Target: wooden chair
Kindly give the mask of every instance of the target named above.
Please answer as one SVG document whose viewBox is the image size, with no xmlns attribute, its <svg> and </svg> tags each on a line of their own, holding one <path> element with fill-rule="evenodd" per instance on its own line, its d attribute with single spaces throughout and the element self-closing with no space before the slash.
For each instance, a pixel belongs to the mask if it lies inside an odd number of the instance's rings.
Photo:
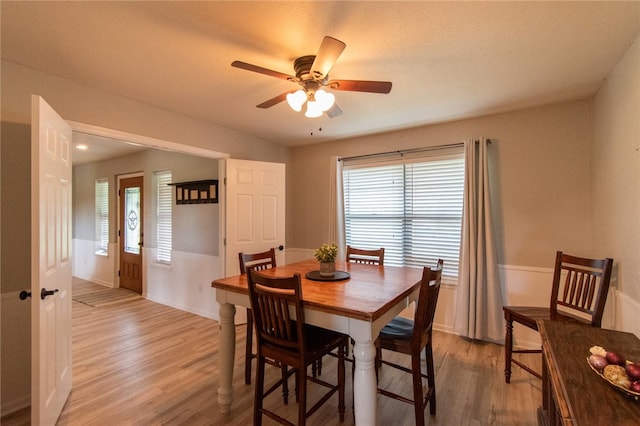
<svg viewBox="0 0 640 426">
<path fill-rule="evenodd" d="M 376 249 L 372 250 L 362 249 L 355 248 L 348 245 L 347 248 L 346 260 L 349 262 L 365 264 L 380 265 L 384 265 L 384 248 Z"/>
<path fill-rule="evenodd" d="M 511 363 L 515 364 L 537 377 L 541 379 L 541 374 L 535 371 L 520 361 L 511 358 L 513 353 L 541 353 L 540 349 L 533 350 L 529 349 L 513 350 L 513 325 L 514 321 L 538 332 L 537 320 L 541 319 L 559 321 L 584 323 L 600 328 L 609 287 L 613 263 L 613 259 L 591 259 L 572 256 L 558 251 L 556 256 L 551 298 L 549 307 L 514 306 L 507 306 L 503 307 L 506 324 L 505 349 L 505 382 L 510 384 L 511 370 Z"/>
<path fill-rule="evenodd" d="M 413 399 L 400 395 L 379 387 L 378 393 L 391 398 L 414 405 L 416 426 L 424 426 L 424 410 L 429 404 L 431 416 L 436 414 L 436 397 L 434 368 L 432 344 L 432 326 L 440 288 L 442 268 L 440 262 L 438 267 L 432 269 L 424 267 L 414 321 L 401 317 L 397 317 L 383 328 L 375 342 L 376 348 L 402 353 L 411 356 L 411 368 L 409 368 L 380 358 L 382 363 L 411 374 L 413 379 Z M 420 353 L 425 349 L 427 374 L 422 374 Z M 423 393 L 422 379 L 427 378 L 427 390 Z"/>
<path fill-rule="evenodd" d="M 306 324 L 302 300 L 300 275 L 296 274 L 290 277 L 272 277 L 266 276 L 250 268 L 248 274 L 249 291 L 256 329 L 258 362 L 256 376 L 254 410 L 254 425 L 262 425 L 262 414 L 283 424 L 292 424 L 273 411 L 265 409 L 263 405 L 264 398 L 280 386 L 289 376 L 283 377 L 265 392 L 264 387 L 264 379 L 266 359 L 270 358 L 283 365 L 292 367 L 296 374 L 296 394 L 298 398 L 298 425 L 304 425 L 307 418 L 311 415 L 336 392 L 338 392 L 338 407 L 340 422 L 344 421 L 345 406 L 344 401 L 345 377 L 344 356 L 348 341 L 348 335 Z M 308 366 L 336 348 L 338 352 L 337 384 L 333 385 L 317 378 L 307 375 Z M 307 384 L 308 380 L 329 388 L 313 407 L 307 410 Z M 295 312 L 295 320 L 291 316 Z"/>
<path fill-rule="evenodd" d="M 275 249 L 272 248 L 265 252 L 250 254 L 239 252 L 239 266 L 241 274 L 245 274 L 248 266 L 258 270 L 262 270 L 274 267 L 276 266 L 276 262 Z M 247 309 L 247 326 L 245 352 L 245 384 L 251 384 L 251 368 L 252 360 L 257 357 L 253 352 L 253 317 L 251 309 Z M 287 399 L 286 390 L 283 398 Z"/>
<path fill-rule="evenodd" d="M 402 317 L 396 317 L 387 324 L 389 328 L 387 329 L 392 329 L 396 327 L 400 327 L 401 328 L 406 326 L 406 319 Z M 382 365 L 382 353 L 380 348 L 377 348 L 376 359 L 376 368 L 379 369 Z M 443 259 L 438 259 L 436 263 L 434 270 L 443 270 Z M 377 369 L 376 374 L 377 376 Z"/>
</svg>

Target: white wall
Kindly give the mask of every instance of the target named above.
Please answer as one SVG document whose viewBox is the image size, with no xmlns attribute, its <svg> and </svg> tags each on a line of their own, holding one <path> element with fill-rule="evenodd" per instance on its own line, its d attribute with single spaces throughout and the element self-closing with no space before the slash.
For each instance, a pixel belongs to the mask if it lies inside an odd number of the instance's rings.
<svg viewBox="0 0 640 426">
<path fill-rule="evenodd" d="M 608 77 L 594 98 L 593 117 L 593 149 L 591 158 L 593 179 L 592 191 L 593 195 L 592 211 L 593 219 L 593 246 L 606 253 L 616 261 L 615 273 L 618 307 L 615 328 L 634 333 L 640 337 L 640 233 L 640 35 L 632 45 Z"/>
</svg>

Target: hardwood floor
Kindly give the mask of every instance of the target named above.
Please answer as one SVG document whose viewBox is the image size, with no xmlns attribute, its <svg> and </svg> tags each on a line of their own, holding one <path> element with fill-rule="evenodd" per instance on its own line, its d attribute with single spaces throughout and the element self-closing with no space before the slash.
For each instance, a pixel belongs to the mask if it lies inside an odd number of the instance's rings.
<svg viewBox="0 0 640 426">
<path fill-rule="evenodd" d="M 57 425 L 248 425 L 252 423 L 253 388 L 244 384 L 243 374 L 245 326 L 237 326 L 236 359 L 234 373 L 235 400 L 230 414 L 222 415 L 217 406 L 218 370 L 218 325 L 215 321 L 142 299 L 99 307 L 73 302 L 73 389 Z M 505 384 L 503 375 L 504 351 L 502 346 L 488 343 L 472 342 L 451 334 L 436 332 L 434 336 L 434 350 L 437 397 L 437 415 L 432 417 L 425 413 L 428 425 L 537 425 L 536 410 L 541 400 L 541 381 L 514 367 L 511 384 Z M 380 425 L 414 425 L 412 406 L 378 395 Z M 380 375 L 380 385 L 411 393 L 409 376 L 383 366 Z M 340 424 L 337 418 L 337 396 L 311 417 L 309 424 L 327 426 Z M 335 360 L 329 357 L 323 365 L 323 377 L 331 381 L 334 377 Z M 2 418 L 2 425 L 29 424 L 29 418 Z M 284 410 L 295 422 L 296 404 L 292 400 Z M 283 401 L 276 391 L 266 403 L 280 407 Z M 275 382 L 280 371 L 270 367 L 267 383 Z M 348 408 L 345 426 L 354 424 L 353 413 Z M 347 373 L 347 396 L 351 396 L 351 378 Z M 273 424 L 265 418 L 264 425 Z M 312 402 L 314 393 L 312 387 L 310 393 Z"/>
</svg>

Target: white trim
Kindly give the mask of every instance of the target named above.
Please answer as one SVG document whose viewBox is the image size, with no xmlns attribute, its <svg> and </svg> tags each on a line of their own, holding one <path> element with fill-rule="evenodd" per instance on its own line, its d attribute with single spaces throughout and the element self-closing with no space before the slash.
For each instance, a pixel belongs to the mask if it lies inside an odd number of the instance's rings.
<svg viewBox="0 0 640 426">
<path fill-rule="evenodd" d="M 230 158 L 229 154 L 174 142 L 125 132 L 73 121 L 67 121 L 74 132 L 85 133 L 115 139 L 119 139 L 125 141 L 146 146 L 150 148 L 172 151 L 204 157 L 217 159 Z"/>
<path fill-rule="evenodd" d="M 513 265 L 507 265 L 499 264 L 497 268 L 504 270 L 519 271 L 526 272 L 545 273 L 543 274 L 553 273 L 554 268 L 531 267 L 527 266 Z"/>
</svg>

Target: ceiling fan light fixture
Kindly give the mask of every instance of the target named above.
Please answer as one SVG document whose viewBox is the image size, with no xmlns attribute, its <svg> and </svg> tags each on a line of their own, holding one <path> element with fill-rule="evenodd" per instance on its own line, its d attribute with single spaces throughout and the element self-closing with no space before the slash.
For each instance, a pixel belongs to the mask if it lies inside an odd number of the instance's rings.
<svg viewBox="0 0 640 426">
<path fill-rule="evenodd" d="M 305 92 L 301 89 L 295 92 L 287 94 L 286 98 L 289 105 L 294 111 L 301 112 L 302 106 L 305 102 L 307 100 L 307 96 Z"/>
<path fill-rule="evenodd" d="M 321 110 L 324 112 L 331 108 L 335 101 L 335 96 L 331 93 L 329 93 L 321 89 L 316 91 L 315 96 L 316 101 L 319 105 Z"/>
<path fill-rule="evenodd" d="M 317 101 L 308 101 L 307 104 L 307 109 L 305 113 L 305 116 L 309 118 L 314 118 L 321 117 L 323 113 L 323 111 L 319 102 Z"/>
</svg>

